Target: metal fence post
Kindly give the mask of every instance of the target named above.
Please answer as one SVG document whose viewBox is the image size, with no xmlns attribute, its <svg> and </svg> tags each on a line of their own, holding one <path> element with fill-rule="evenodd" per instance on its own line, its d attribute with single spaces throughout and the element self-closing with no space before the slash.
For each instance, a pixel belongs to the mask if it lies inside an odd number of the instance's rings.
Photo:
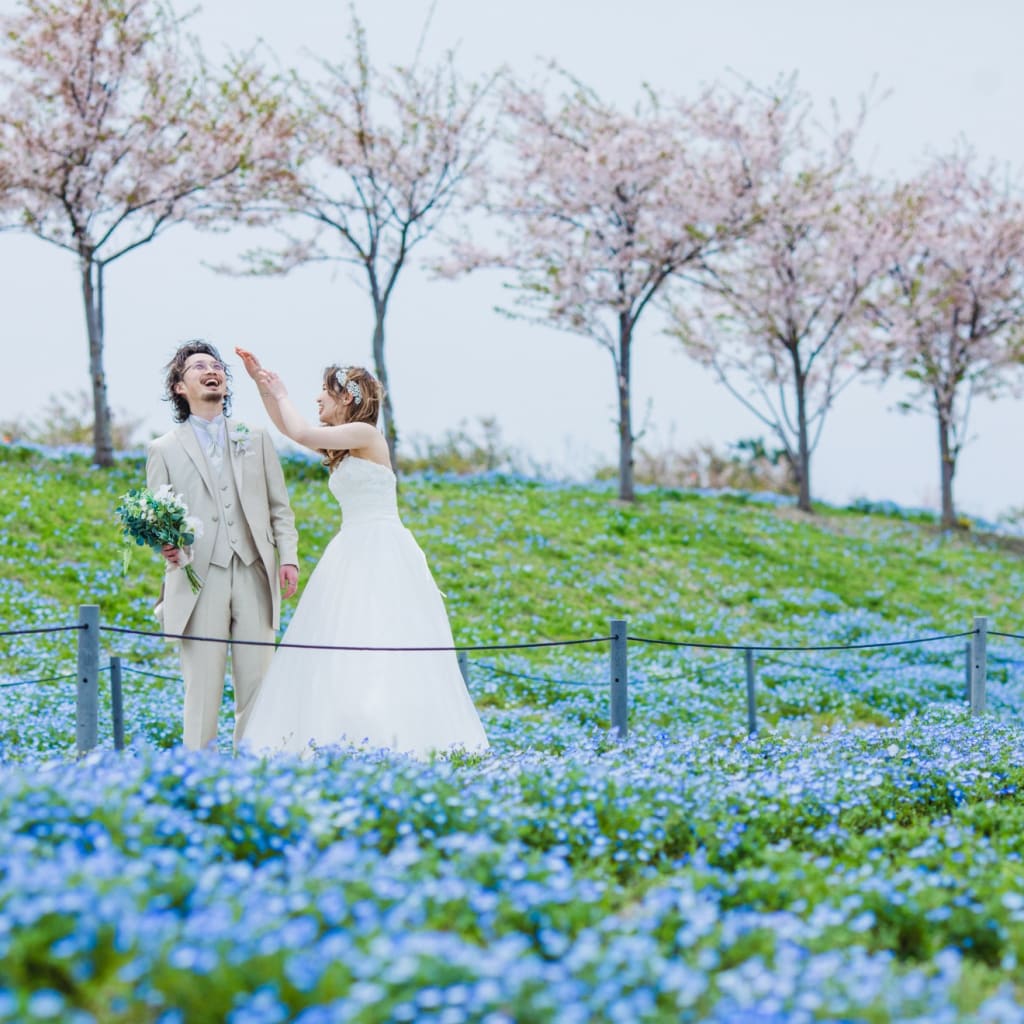
<svg viewBox="0 0 1024 1024">
<path fill-rule="evenodd" d="M 470 679 L 469 676 L 469 670 L 468 655 L 466 651 L 462 650 L 457 652 L 457 659 L 459 667 L 464 682 L 468 688 Z"/>
<path fill-rule="evenodd" d="M 967 641 L 965 645 L 965 700 L 969 706 L 971 702 L 973 651 L 973 645 L 971 641 Z"/>
<path fill-rule="evenodd" d="M 76 732 L 77 751 L 80 757 L 96 746 L 98 737 L 98 683 L 99 661 L 99 605 L 80 605 L 79 610 L 79 636 L 77 665 Z"/>
<path fill-rule="evenodd" d="M 122 683 L 122 665 L 120 656 L 112 656 L 110 660 L 110 678 L 111 692 L 112 724 L 115 750 L 120 751 L 124 749 L 124 733 Z"/>
<path fill-rule="evenodd" d="M 972 661 L 970 707 L 972 715 L 984 712 L 986 708 L 986 669 L 987 647 L 987 617 L 980 616 L 974 618 L 974 634 L 972 638 Z"/>
<path fill-rule="evenodd" d="M 755 676 L 754 653 L 753 648 L 745 648 L 744 652 L 747 696 L 747 712 L 748 732 L 751 736 L 757 733 L 755 686 Z"/>
<path fill-rule="evenodd" d="M 617 731 L 619 738 L 625 738 L 628 730 L 628 673 L 627 650 L 627 620 L 613 619 L 610 622 L 611 647 L 610 658 L 610 696 L 611 728 Z"/>
</svg>

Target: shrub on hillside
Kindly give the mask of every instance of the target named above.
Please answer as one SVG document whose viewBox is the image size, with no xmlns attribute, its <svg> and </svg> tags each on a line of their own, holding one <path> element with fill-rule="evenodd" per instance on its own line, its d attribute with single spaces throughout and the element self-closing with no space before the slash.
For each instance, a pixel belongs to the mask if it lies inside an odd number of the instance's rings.
<svg viewBox="0 0 1024 1024">
<path fill-rule="evenodd" d="M 723 453 L 708 442 L 701 442 L 686 450 L 680 450 L 669 444 L 657 449 L 638 446 L 635 450 L 635 478 L 637 483 L 660 487 L 726 489 L 794 495 L 799 491 L 788 459 L 783 449 L 768 449 L 762 438 L 740 440 L 729 444 Z M 611 479 L 617 475 L 616 467 L 608 466 L 598 470 L 597 479 Z"/>
<path fill-rule="evenodd" d="M 526 473 L 532 467 L 522 453 L 511 447 L 504 441 L 500 426 L 494 417 L 480 417 L 475 428 L 470 428 L 464 419 L 456 429 L 450 429 L 439 439 L 414 438 L 411 442 L 412 455 L 400 450 L 398 457 L 398 468 L 401 473 L 411 473 L 429 471 L 463 476 L 488 472 Z"/>
<path fill-rule="evenodd" d="M 92 444 L 94 419 L 91 394 L 83 390 L 50 396 L 37 418 L 24 417 L 0 421 L 0 437 L 5 443 L 22 442 L 51 446 Z M 123 411 L 112 412 L 112 439 L 115 450 L 127 450 L 136 446 L 135 438 L 144 420 L 140 417 L 133 417 Z"/>
</svg>

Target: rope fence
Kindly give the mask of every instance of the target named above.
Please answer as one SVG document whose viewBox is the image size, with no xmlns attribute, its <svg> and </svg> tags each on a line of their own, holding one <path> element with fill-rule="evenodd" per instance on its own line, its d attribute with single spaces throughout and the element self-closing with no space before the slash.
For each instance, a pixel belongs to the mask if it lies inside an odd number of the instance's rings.
<svg viewBox="0 0 1024 1024">
<path fill-rule="evenodd" d="M 52 633 L 72 631 L 80 631 L 84 626 L 78 625 L 51 627 L 37 627 L 14 630 L 0 631 L 0 637 L 5 637 L 46 633 Z"/>
<path fill-rule="evenodd" d="M 685 640 L 679 641 L 647 638 L 638 636 L 627 636 L 627 640 L 644 644 L 708 649 L 747 650 L 758 652 L 819 652 L 843 650 L 876 649 L 907 646 L 972 636 L 974 631 L 966 631 L 958 633 L 938 635 L 894 641 L 881 641 L 846 644 L 814 645 L 805 646 L 795 645 L 766 645 L 760 644 L 742 645 Z"/>
<path fill-rule="evenodd" d="M 175 682 L 180 682 L 180 675 L 174 676 L 148 671 L 126 662 L 122 661 L 122 667 L 128 669 L 132 674 L 164 681 Z"/>
<path fill-rule="evenodd" d="M 100 667 L 100 633 L 174 640 L 186 639 L 201 642 L 349 652 L 455 653 L 464 679 L 469 684 L 469 652 L 522 650 L 604 644 L 609 644 L 609 702 L 611 730 L 624 739 L 628 732 L 628 644 L 738 652 L 743 654 L 746 684 L 747 726 L 749 734 L 757 734 L 757 655 L 888 649 L 965 639 L 965 696 L 973 716 L 984 712 L 986 705 L 987 638 L 991 636 L 1024 642 L 1024 634 L 989 631 L 987 616 L 975 617 L 972 630 L 901 639 L 834 644 L 809 645 L 711 642 L 693 639 L 662 639 L 629 634 L 626 619 L 610 619 L 609 635 L 561 640 L 450 646 L 367 646 L 281 643 L 174 634 L 101 625 L 98 605 L 81 605 L 77 624 L 2 631 L 0 637 L 76 631 L 78 635 L 77 669 L 75 673 L 0 684 L 0 689 L 76 678 L 76 742 L 79 756 L 96 747 L 98 740 L 98 676 L 110 673 L 115 749 L 123 749 L 122 658 L 113 655 L 106 667 Z M 495 675 L 555 685 L 602 685 L 513 672 L 478 660 L 477 666 Z M 131 666 L 132 673 L 173 682 L 176 678 Z M 997 658 L 1003 664 L 1019 663 L 1018 659 Z M 726 664 L 721 658 L 713 666 Z"/>
<path fill-rule="evenodd" d="M 4 689 L 52 682 L 63 681 L 76 678 L 76 673 L 65 673 L 65 674 L 40 678 L 0 683 L 0 688 Z"/>
<path fill-rule="evenodd" d="M 566 680 L 511 671 L 483 662 L 475 662 L 477 666 L 498 676 L 536 682 L 540 682 L 552 685 L 592 687 L 599 686 L 603 684 L 577 680 Z"/>
<path fill-rule="evenodd" d="M 453 646 L 376 646 L 309 644 L 246 640 L 185 634 L 176 634 L 137 630 L 124 627 L 101 626 L 100 631 L 130 635 L 237 645 L 347 652 L 389 652 L 442 653 L 524 649 L 598 644 L 608 642 L 614 638 L 609 636 L 566 640 L 524 642 L 508 644 L 493 644 Z"/>
</svg>

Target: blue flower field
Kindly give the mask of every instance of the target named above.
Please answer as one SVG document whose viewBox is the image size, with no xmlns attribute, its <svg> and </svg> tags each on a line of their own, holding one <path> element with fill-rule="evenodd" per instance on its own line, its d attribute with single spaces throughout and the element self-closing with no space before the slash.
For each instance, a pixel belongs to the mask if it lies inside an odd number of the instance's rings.
<svg viewBox="0 0 1024 1024">
<path fill-rule="evenodd" d="M 1024 1021 L 1024 728 L 1024 644 L 1008 636 L 990 639 L 986 713 L 971 716 L 965 696 L 965 638 L 829 651 L 757 651 L 757 732 L 749 736 L 742 650 L 629 642 L 629 736 L 610 732 L 608 619 L 627 618 L 633 637 L 768 647 L 870 644 L 967 632 L 978 613 L 1008 634 L 1024 623 L 1024 573 L 1015 539 L 983 531 L 944 537 L 927 518 L 894 510 L 824 509 L 810 519 L 775 501 L 648 490 L 634 508 L 620 508 L 605 489 L 504 478 L 403 480 L 403 511 L 446 593 L 457 643 L 492 648 L 469 652 L 470 686 L 494 749 L 482 756 L 454 752 L 425 763 L 379 751 L 325 750 L 308 762 L 230 756 L 230 704 L 223 715 L 220 756 L 180 749 L 181 689 L 173 646 L 152 636 L 105 632 L 102 658 L 123 657 L 127 750 L 113 751 L 108 685 L 103 681 L 99 749 L 75 758 L 75 633 L 42 631 L 75 623 L 79 603 L 100 604 L 102 624 L 148 633 L 159 564 L 141 551 L 122 579 L 115 501 L 142 472 L 137 457 L 104 474 L 72 454 L 0 449 L 0 818 L 0 1022 L 94 1024 L 468 1022 L 1011 1022 Z M 317 467 L 287 466 L 307 567 L 338 526 Z M 595 643 L 521 651 L 501 645 L 573 638 Z"/>
</svg>

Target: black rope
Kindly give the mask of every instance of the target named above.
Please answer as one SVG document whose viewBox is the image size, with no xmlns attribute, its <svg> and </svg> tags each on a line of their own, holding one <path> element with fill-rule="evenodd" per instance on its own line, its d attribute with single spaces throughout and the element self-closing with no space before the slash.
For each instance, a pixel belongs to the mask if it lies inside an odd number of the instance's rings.
<svg viewBox="0 0 1024 1024">
<path fill-rule="evenodd" d="M 88 628 L 86 624 L 74 624 L 76 625 L 57 627 L 40 627 L 16 630 L 0 631 L 0 637 L 34 634 L 84 630 Z"/>
<path fill-rule="evenodd" d="M 246 640 L 146 631 L 114 626 L 99 626 L 100 631 L 162 639 L 172 639 L 266 647 L 351 652 L 459 652 L 528 649 L 596 644 L 617 640 L 617 635 L 569 640 L 523 642 L 519 643 L 442 646 L 385 646 L 302 644 L 283 642 Z M 848 644 L 804 645 L 731 644 L 689 640 L 678 641 L 627 635 L 626 640 L 644 644 L 705 649 L 765 652 L 816 652 L 846 650 L 893 648 L 975 636 L 977 630 L 892 641 L 882 641 Z M 84 623 L 70 626 L 33 628 L 20 630 L 0 631 L 0 637 L 82 630 L 88 628 Z M 988 636 L 1024 640 L 1024 635 L 989 630 Z"/>
<path fill-rule="evenodd" d="M 152 672 L 134 667 L 129 663 L 122 662 L 123 668 L 132 673 L 162 680 L 177 682 L 181 682 L 181 676 L 170 676 Z"/>
<path fill-rule="evenodd" d="M 415 646 L 411 647 L 391 646 L 345 646 L 245 640 L 215 637 L 142 631 L 123 627 L 101 626 L 100 631 L 149 637 L 254 646 L 332 651 L 359 652 L 450 652 L 541 648 L 603 643 L 611 641 L 614 637 L 601 637 L 571 640 L 526 642 L 510 644 L 490 644 L 459 646 Z"/>
<path fill-rule="evenodd" d="M 77 677 L 77 672 L 73 672 L 67 674 L 28 680 L 0 683 L 0 688 L 6 688 L 65 680 Z"/>
<path fill-rule="evenodd" d="M 728 667 L 737 668 L 739 664 L 735 661 L 727 661 L 723 660 L 709 665 L 692 665 L 692 671 L 688 674 L 659 675 L 648 670 L 644 672 L 648 680 L 657 683 L 676 683 L 680 682 L 691 683 L 696 683 L 700 681 L 699 676 L 704 675 L 709 675 L 721 668 Z M 630 676 L 630 686 L 636 679 L 635 673 Z"/>
<path fill-rule="evenodd" d="M 65 674 L 29 680 L 25 680 L 0 683 L 0 688 L 4 688 L 65 680 L 77 677 L 77 671 Z M 110 671 L 110 664 L 102 667 L 97 670 L 101 673 L 105 673 Z"/>
<path fill-rule="evenodd" d="M 975 630 L 964 632 L 909 639 L 898 641 L 884 641 L 849 644 L 820 645 L 810 646 L 747 644 L 741 645 L 692 641 L 672 641 L 628 635 L 625 639 L 636 642 L 675 647 L 691 647 L 707 649 L 718 649 L 742 651 L 792 651 L 806 652 L 898 647 L 944 640 L 963 638 L 975 635 Z"/>
<path fill-rule="evenodd" d="M 830 669 L 823 665 L 806 662 L 795 662 L 783 658 L 773 657 L 761 666 L 767 669 L 776 666 L 781 666 L 792 669 L 800 670 L 827 676 L 834 679 L 838 679 L 852 671 L 861 674 L 867 670 L 863 667 L 859 666 L 854 669 Z M 909 662 L 904 662 L 893 664 L 887 664 L 882 669 L 874 670 L 881 673 L 890 672 L 896 672 L 923 667 L 921 663 Z M 933 668 L 949 667 L 944 663 L 926 663 L 924 667 Z"/>
<path fill-rule="evenodd" d="M 991 636 L 1019 640 L 1024 640 L 1024 635 L 1006 632 L 988 631 L 986 635 Z"/>
<path fill-rule="evenodd" d="M 508 677 L 553 684 L 573 686 L 603 686 L 605 683 L 596 683 L 572 680 L 555 679 L 548 677 L 532 675 L 505 670 L 484 662 L 474 662 L 474 666 L 478 666 L 495 674 Z"/>
</svg>

